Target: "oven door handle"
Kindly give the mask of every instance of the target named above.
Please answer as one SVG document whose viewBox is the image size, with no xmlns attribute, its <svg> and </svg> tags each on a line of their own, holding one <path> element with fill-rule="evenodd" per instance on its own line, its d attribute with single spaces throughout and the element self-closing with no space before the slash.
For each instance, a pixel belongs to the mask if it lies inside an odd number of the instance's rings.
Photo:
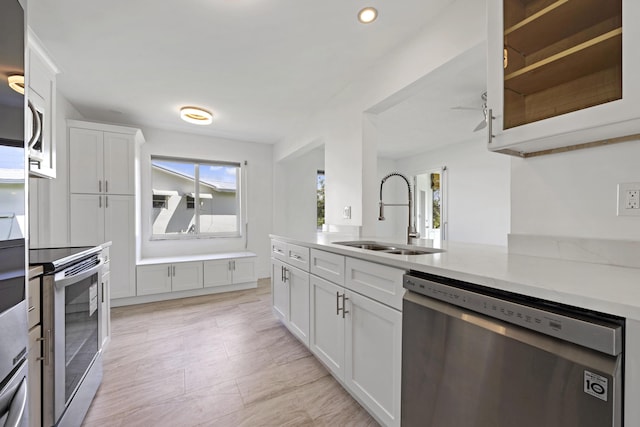
<svg viewBox="0 0 640 427">
<path fill-rule="evenodd" d="M 68 286 L 84 279 L 91 276 L 99 271 L 104 264 L 104 259 L 100 258 L 99 263 L 95 266 L 76 275 L 69 277 L 63 277 L 58 280 L 57 273 L 54 279 L 56 289 L 60 290 Z"/>
<path fill-rule="evenodd" d="M 27 401 L 27 380 L 25 376 L 15 389 L 17 389 L 11 398 L 10 402 L 11 402 L 7 409 L 6 413 L 0 415 L 1 416 L 6 414 L 7 417 L 4 426 L 7 427 L 16 427 L 21 426 L 25 414 Z"/>
</svg>

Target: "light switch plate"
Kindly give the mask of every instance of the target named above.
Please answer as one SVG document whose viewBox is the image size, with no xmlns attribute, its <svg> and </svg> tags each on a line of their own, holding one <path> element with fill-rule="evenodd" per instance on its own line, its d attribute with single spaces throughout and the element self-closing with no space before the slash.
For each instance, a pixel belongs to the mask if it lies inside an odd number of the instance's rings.
<svg viewBox="0 0 640 427">
<path fill-rule="evenodd" d="M 633 183 L 622 183 L 618 184 L 617 211 L 617 216 L 640 216 L 640 182 L 635 182 Z"/>
<path fill-rule="evenodd" d="M 343 219 L 351 219 L 351 206 L 345 206 L 343 212 Z"/>
</svg>

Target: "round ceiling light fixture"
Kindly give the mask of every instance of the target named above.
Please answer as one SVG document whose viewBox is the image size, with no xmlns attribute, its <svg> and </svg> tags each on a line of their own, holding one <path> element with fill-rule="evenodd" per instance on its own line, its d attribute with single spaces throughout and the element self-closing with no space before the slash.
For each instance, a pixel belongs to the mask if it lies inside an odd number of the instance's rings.
<svg viewBox="0 0 640 427">
<path fill-rule="evenodd" d="M 202 125 L 208 125 L 212 123 L 213 118 L 212 113 L 199 107 L 188 106 L 180 108 L 180 117 L 185 121 L 193 124 Z"/>
<path fill-rule="evenodd" d="M 367 7 L 365 8 L 364 8 L 358 12 L 358 19 L 361 23 L 366 24 L 374 22 L 377 18 L 378 12 L 375 8 L 371 7 Z"/>
<path fill-rule="evenodd" d="M 10 75 L 12 76 L 8 76 L 8 84 L 10 88 L 19 93 L 24 95 L 25 91 L 25 80 L 23 75 Z"/>
</svg>

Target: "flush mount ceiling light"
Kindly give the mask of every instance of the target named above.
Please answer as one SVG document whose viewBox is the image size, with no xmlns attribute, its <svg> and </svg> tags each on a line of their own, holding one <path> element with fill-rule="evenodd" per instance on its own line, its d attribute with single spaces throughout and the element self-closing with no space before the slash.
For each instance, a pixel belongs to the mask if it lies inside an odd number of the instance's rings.
<svg viewBox="0 0 640 427">
<path fill-rule="evenodd" d="M 371 7 L 366 7 L 358 12 L 358 20 L 362 23 L 366 24 L 371 23 L 376 20 L 378 13 L 378 12 L 375 8 Z"/>
<path fill-rule="evenodd" d="M 8 83 L 9 87 L 10 87 L 17 92 L 24 95 L 25 91 L 24 86 L 25 86 L 24 81 L 24 76 L 22 75 L 10 75 L 12 76 L 8 76 Z"/>
<path fill-rule="evenodd" d="M 194 124 L 203 125 L 207 125 L 212 123 L 212 114 L 208 111 L 198 107 L 188 106 L 190 107 L 182 107 L 180 110 L 180 117 L 187 122 Z"/>
</svg>

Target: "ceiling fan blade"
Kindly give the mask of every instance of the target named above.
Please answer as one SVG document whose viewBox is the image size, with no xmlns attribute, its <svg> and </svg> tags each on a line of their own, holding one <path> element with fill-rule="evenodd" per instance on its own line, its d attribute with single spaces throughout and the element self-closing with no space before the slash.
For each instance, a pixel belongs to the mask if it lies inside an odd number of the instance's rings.
<svg viewBox="0 0 640 427">
<path fill-rule="evenodd" d="M 484 120 L 480 122 L 473 131 L 474 132 L 476 132 L 480 130 L 485 128 L 487 126 L 487 122 L 488 121 Z"/>
</svg>

